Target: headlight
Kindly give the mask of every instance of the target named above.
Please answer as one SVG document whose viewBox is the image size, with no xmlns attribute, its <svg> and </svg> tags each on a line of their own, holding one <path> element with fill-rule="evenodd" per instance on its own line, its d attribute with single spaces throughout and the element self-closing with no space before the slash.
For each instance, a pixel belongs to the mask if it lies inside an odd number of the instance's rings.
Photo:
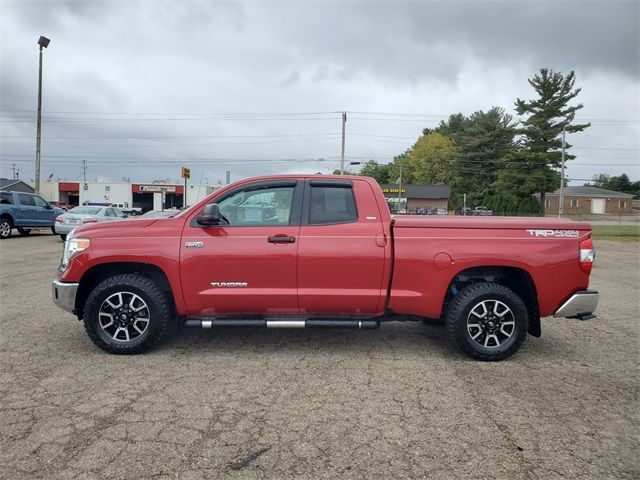
<svg viewBox="0 0 640 480">
<path fill-rule="evenodd" d="M 65 269 L 69 261 L 69 260 L 79 253 L 89 248 L 90 244 L 90 239 L 86 238 L 72 237 L 70 238 L 68 237 L 65 243 L 63 256 L 62 263 L 62 267 Z"/>
</svg>

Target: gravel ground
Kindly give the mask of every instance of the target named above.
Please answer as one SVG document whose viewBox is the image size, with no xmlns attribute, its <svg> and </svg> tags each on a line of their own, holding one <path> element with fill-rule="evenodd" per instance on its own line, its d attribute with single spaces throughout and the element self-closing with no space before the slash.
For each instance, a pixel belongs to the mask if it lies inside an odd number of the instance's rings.
<svg viewBox="0 0 640 480">
<path fill-rule="evenodd" d="M 589 321 L 544 319 L 542 339 L 531 338 L 517 356 L 500 363 L 479 363 L 464 357 L 450 344 L 442 327 L 411 323 L 391 323 L 375 331 L 249 330 L 185 331 L 150 354 L 133 357 L 112 356 L 99 351 L 87 338 L 80 322 L 52 305 L 49 286 L 59 259 L 61 243 L 58 237 L 43 234 L 5 240 L 0 243 L 2 274 L 0 280 L 0 477 L 9 479 L 98 478 L 280 478 L 486 478 L 490 479 L 581 478 L 638 478 L 640 474 L 638 327 L 639 243 L 600 242 L 591 285 L 602 293 L 598 319 Z"/>
</svg>

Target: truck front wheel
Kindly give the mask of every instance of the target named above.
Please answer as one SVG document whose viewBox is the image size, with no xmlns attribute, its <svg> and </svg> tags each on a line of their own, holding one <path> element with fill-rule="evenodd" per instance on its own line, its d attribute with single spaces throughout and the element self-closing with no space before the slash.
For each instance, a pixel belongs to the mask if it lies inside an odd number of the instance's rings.
<svg viewBox="0 0 640 480">
<path fill-rule="evenodd" d="M 465 353 L 476 359 L 486 361 L 495 361 L 504 359 L 512 355 L 519 349 L 526 339 L 528 328 L 528 316 L 526 307 L 518 295 L 508 288 L 499 284 L 486 282 L 466 286 L 454 297 L 449 306 L 446 315 L 446 324 L 450 336 Z"/>
<path fill-rule="evenodd" d="M 88 335 L 97 346 L 106 352 L 118 354 L 137 354 L 148 350 L 167 336 L 169 324 L 173 316 L 167 296 L 151 279 L 137 274 L 122 274 L 108 278 L 97 285 L 88 296 L 84 309 L 84 324 Z"/>
</svg>

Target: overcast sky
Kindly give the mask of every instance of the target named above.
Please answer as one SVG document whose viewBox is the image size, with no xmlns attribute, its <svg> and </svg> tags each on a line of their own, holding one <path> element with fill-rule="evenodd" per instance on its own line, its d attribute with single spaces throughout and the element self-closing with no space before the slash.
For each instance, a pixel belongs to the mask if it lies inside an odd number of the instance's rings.
<svg viewBox="0 0 640 480">
<path fill-rule="evenodd" d="M 179 177 L 180 166 L 191 166 L 193 182 L 223 183 L 228 169 L 233 180 L 259 174 L 281 172 L 330 172 L 340 164 L 340 111 L 348 111 L 346 150 L 347 161 L 363 161 L 372 158 L 384 164 L 413 144 L 424 127 L 432 127 L 453 112 L 470 113 L 500 105 L 512 114 L 514 99 L 534 97 L 527 80 L 543 66 L 566 72 L 575 70 L 582 92 L 578 100 L 585 105 L 578 118 L 592 121 L 592 128 L 568 138 L 577 157 L 568 168 L 568 177 L 587 180 L 597 173 L 627 174 L 634 180 L 640 179 L 640 11 L 638 2 L 500 1 L 437 2 L 425 1 L 312 1 L 68 0 L 64 1 L 0 0 L 0 176 L 11 178 L 13 162 L 24 180 L 34 178 L 38 63 L 36 42 L 41 34 L 52 40 L 44 53 L 42 178 L 82 179 L 82 159 L 87 161 L 87 178 L 141 181 Z"/>
</svg>

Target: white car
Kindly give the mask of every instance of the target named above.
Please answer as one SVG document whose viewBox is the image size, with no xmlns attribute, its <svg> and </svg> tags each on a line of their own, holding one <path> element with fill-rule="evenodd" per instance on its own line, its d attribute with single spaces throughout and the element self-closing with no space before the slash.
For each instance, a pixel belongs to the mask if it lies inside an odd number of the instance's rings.
<svg viewBox="0 0 640 480">
<path fill-rule="evenodd" d="M 54 229 L 56 233 L 65 241 L 68 233 L 75 228 L 83 224 L 126 219 L 126 217 L 120 209 L 111 207 L 97 206 L 78 206 L 56 217 Z"/>
</svg>

